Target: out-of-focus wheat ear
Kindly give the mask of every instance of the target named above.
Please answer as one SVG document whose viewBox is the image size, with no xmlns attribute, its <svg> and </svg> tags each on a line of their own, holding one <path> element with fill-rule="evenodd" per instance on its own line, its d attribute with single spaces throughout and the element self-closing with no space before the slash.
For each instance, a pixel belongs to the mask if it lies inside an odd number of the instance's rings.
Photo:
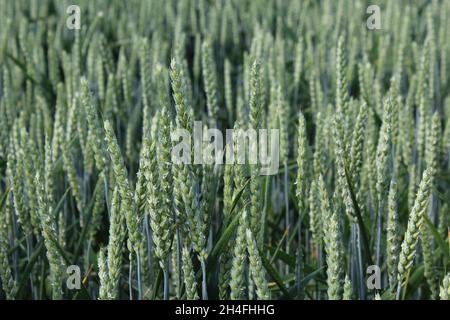
<svg viewBox="0 0 450 320">
<path fill-rule="evenodd" d="M 413 115 L 411 114 L 412 106 L 407 103 L 410 103 L 407 98 L 404 103 L 401 103 L 399 114 L 399 145 L 401 154 L 403 162 L 409 167 L 413 164 L 413 148 L 415 144 L 414 141 L 414 132 L 415 128 Z M 412 91 L 415 88 L 411 88 Z M 411 80 L 414 81 L 414 79 Z"/>
<path fill-rule="evenodd" d="M 205 162 L 202 166 L 201 181 L 201 192 L 200 215 L 197 221 L 197 226 L 201 241 L 200 245 L 201 247 L 199 254 L 200 258 L 204 262 L 207 256 L 207 246 L 208 236 L 210 229 L 210 224 L 214 216 L 216 193 L 217 186 L 215 180 L 218 178 L 214 169 L 214 157 L 210 150 L 203 148 L 204 153 L 203 160 Z M 204 139 L 208 139 L 207 128 L 205 125 L 204 130 Z"/>
<path fill-rule="evenodd" d="M 416 166 L 415 164 L 411 164 L 408 169 L 408 174 L 409 178 L 408 185 L 408 210 L 412 210 L 414 204 L 417 188 L 417 179 Z"/>
<path fill-rule="evenodd" d="M 4 101 L 3 102 L 4 98 L 0 103 L 0 154 L 1 158 L 6 156 L 8 145 L 7 147 L 8 142 L 9 132 L 8 118 Z"/>
<path fill-rule="evenodd" d="M 149 44 L 147 38 L 141 38 L 139 46 L 139 59 L 140 71 L 142 87 L 142 97 L 144 105 L 149 105 L 150 101 L 149 101 L 151 93 L 151 79 L 150 56 L 151 58 Z"/>
<path fill-rule="evenodd" d="M 85 175 L 92 175 L 95 167 L 95 158 L 94 153 L 93 146 L 95 142 L 94 137 L 91 131 L 85 124 L 85 118 L 84 111 L 81 111 L 78 119 L 78 123 L 77 127 L 78 131 L 78 136 L 82 135 L 86 136 L 84 148 L 82 148 L 83 158 L 84 158 L 84 162 L 83 166 Z"/>
<path fill-rule="evenodd" d="M 231 74 L 232 70 L 232 67 L 229 60 L 225 58 L 224 67 L 224 94 L 225 102 L 227 110 L 228 124 L 230 125 L 234 122 L 235 116 L 234 112 L 233 93 L 232 78 Z"/>
<path fill-rule="evenodd" d="M 131 73 L 129 67 L 130 67 L 126 60 L 127 58 L 126 54 L 125 49 L 126 48 L 122 47 L 119 53 L 119 57 L 118 66 L 116 77 L 118 79 L 120 79 L 120 86 L 123 96 L 124 103 L 128 106 L 132 103 L 132 99 L 131 94 L 132 90 L 130 82 L 130 75 Z"/>
<path fill-rule="evenodd" d="M 103 33 L 100 33 L 98 37 L 99 43 L 98 41 L 101 56 L 106 69 L 108 73 L 113 73 L 115 64 L 114 63 L 111 50 L 108 46 L 107 42 Z"/>
<path fill-rule="evenodd" d="M 97 55 L 95 59 L 95 76 L 97 80 L 98 86 L 98 93 L 99 99 L 100 101 L 104 101 L 105 97 L 105 90 L 106 92 L 105 85 L 105 73 L 103 59 L 101 55 Z"/>
<path fill-rule="evenodd" d="M 279 130 L 280 142 L 279 148 L 280 158 L 280 162 L 285 166 L 289 155 L 289 132 L 288 128 L 289 116 L 289 106 L 287 102 L 284 97 L 285 95 L 283 89 L 281 85 L 276 85 L 276 99 L 273 105 L 274 110 L 271 110 L 270 114 L 270 118 L 272 118 L 275 125 L 274 127 Z M 269 123 L 271 122 L 269 119 Z"/>
<path fill-rule="evenodd" d="M 111 73 L 109 74 L 108 75 L 108 79 L 106 92 L 106 96 L 103 110 L 105 118 L 110 119 L 111 119 L 115 116 L 119 115 L 118 99 L 117 94 L 118 80 L 117 80 L 115 75 Z"/>
<path fill-rule="evenodd" d="M 89 131 L 93 136 L 94 143 L 92 145 L 94 153 L 96 168 L 100 173 L 106 166 L 107 162 L 107 157 L 105 143 L 105 136 L 103 128 L 100 121 L 98 113 L 93 103 L 90 92 L 89 87 L 87 80 L 83 78 L 80 83 L 81 89 L 81 93 L 80 97 L 81 103 L 81 107 L 84 108 L 88 125 Z"/>
<path fill-rule="evenodd" d="M 47 35 L 47 39 L 49 46 L 48 45 L 47 56 L 48 60 L 49 78 L 51 83 L 52 83 L 54 90 L 56 89 L 57 91 L 57 86 L 60 80 L 60 75 L 58 63 L 58 53 L 54 42 L 55 40 L 55 36 L 53 31 L 49 31 Z"/>
<path fill-rule="evenodd" d="M 307 201 L 306 199 L 307 195 L 306 187 L 307 183 L 306 179 L 307 167 L 307 144 L 306 131 L 305 118 L 301 112 L 299 115 L 298 129 L 297 158 L 297 163 L 298 169 L 296 179 L 296 193 L 297 199 L 299 206 L 300 213 L 306 209 L 306 205 Z"/>
<path fill-rule="evenodd" d="M 37 95 L 35 99 L 36 99 L 36 113 L 38 121 L 36 128 L 37 142 L 38 142 L 40 155 L 44 158 L 45 148 L 45 135 L 49 136 L 51 139 L 52 131 L 52 124 L 53 120 L 50 112 L 49 107 L 45 99 L 41 95 Z"/>
<path fill-rule="evenodd" d="M 53 165 L 52 146 L 50 136 L 46 134 L 45 137 L 45 145 L 44 162 L 45 184 L 45 188 L 47 195 L 49 204 L 52 209 L 54 205 L 54 195 L 55 189 L 54 185 L 55 183 L 53 173 Z"/>
<path fill-rule="evenodd" d="M 308 83 L 309 85 L 309 89 L 311 104 L 311 109 L 312 107 L 315 111 L 316 110 L 318 109 L 317 94 L 317 90 L 316 83 L 317 73 L 316 69 L 313 69 L 310 76 Z"/>
<path fill-rule="evenodd" d="M 2 288 L 6 295 L 6 300 L 14 300 L 15 298 L 14 296 L 17 288 L 17 284 L 12 274 L 11 267 L 8 256 L 9 247 L 7 244 L 6 238 L 4 239 L 0 237 L 0 277 L 2 285 Z"/>
<path fill-rule="evenodd" d="M 209 116 L 210 124 L 213 128 L 217 125 L 219 113 L 218 98 L 217 96 L 218 90 L 216 68 L 214 60 L 214 54 L 213 49 L 209 40 L 205 40 L 202 45 L 202 51 L 201 51 L 203 78 L 204 86 L 206 94 L 208 115 Z"/>
<path fill-rule="evenodd" d="M 172 286 L 170 287 L 172 288 L 176 298 L 179 299 L 181 298 L 181 288 L 182 284 L 181 282 L 182 277 L 181 258 L 181 249 L 180 252 L 180 256 L 178 259 L 178 249 L 176 246 L 175 251 L 173 251 L 171 255 L 170 268 L 172 271 L 170 274 L 170 282 Z M 173 240 L 176 241 L 176 239 Z"/>
<path fill-rule="evenodd" d="M 417 97 L 418 105 L 418 116 L 419 120 L 417 131 L 417 148 L 419 160 L 419 171 L 422 167 L 422 164 L 425 159 L 426 131 L 428 123 L 429 115 L 428 104 L 430 101 L 429 85 L 429 81 L 430 73 L 429 75 L 430 53 L 430 45 L 428 40 L 426 40 L 423 50 L 423 54 L 421 59 L 418 83 Z"/>
<path fill-rule="evenodd" d="M 294 89 L 297 94 L 298 90 L 302 72 L 303 72 L 303 63 L 304 47 L 303 38 L 300 38 L 296 45 L 295 53 L 294 68 Z"/>
<path fill-rule="evenodd" d="M 170 78 L 169 73 L 167 67 L 159 63 L 157 63 L 155 67 L 154 74 L 154 84 L 157 97 L 157 104 L 158 102 L 161 108 L 166 108 L 167 113 L 170 120 L 172 120 L 173 113 L 172 110 L 170 99 L 169 89 L 170 85 L 169 86 Z"/>
<path fill-rule="evenodd" d="M 444 133 L 442 139 L 442 150 L 443 154 L 445 154 L 449 152 L 450 148 L 450 118 L 446 121 Z M 448 100 L 449 110 L 450 108 L 450 97 L 446 100 Z"/>
<path fill-rule="evenodd" d="M 252 65 L 251 69 L 250 82 L 250 88 L 249 109 L 249 113 L 250 127 L 256 129 L 260 128 L 262 106 L 261 103 L 261 80 L 260 76 L 261 70 L 261 66 L 259 61 L 255 60 Z"/>
<path fill-rule="evenodd" d="M 318 199 L 319 197 L 320 206 L 319 208 L 321 212 L 320 215 L 322 218 L 321 222 L 322 220 L 323 225 L 322 227 L 324 232 L 326 231 L 326 222 L 327 221 L 323 220 L 331 214 L 331 210 L 329 198 L 325 183 L 323 178 L 320 174 L 318 178 L 316 181 L 316 186 L 317 194 Z M 325 232 L 321 235 L 325 237 Z"/>
<path fill-rule="evenodd" d="M 366 168 L 366 174 L 368 179 L 369 193 L 371 201 L 371 209 L 376 211 L 377 203 L 376 180 L 377 176 L 377 167 L 376 163 L 377 145 L 377 133 L 373 131 L 375 131 L 375 126 L 374 121 L 369 121 L 368 130 L 368 139 L 365 150 Z M 372 111 L 369 119 L 373 118 L 373 115 Z"/>
<path fill-rule="evenodd" d="M 10 184 L 11 188 L 13 202 L 13 206 L 18 219 L 18 221 L 23 231 L 26 236 L 30 236 L 32 233 L 32 227 L 30 217 L 24 201 L 24 192 L 22 182 L 21 180 L 25 177 L 20 164 L 21 163 L 14 152 L 13 148 L 12 141 L 11 142 L 10 149 L 7 155 L 7 164 L 6 175 Z M 12 130 L 16 131 L 16 125 L 13 125 Z"/>
<path fill-rule="evenodd" d="M 63 143 L 64 139 L 63 123 L 66 121 L 67 107 L 65 99 L 64 86 L 62 83 L 58 83 L 56 87 L 57 96 L 56 105 L 55 116 L 53 124 L 52 149 L 52 160 L 55 161 L 61 153 L 61 144 Z"/>
<path fill-rule="evenodd" d="M 439 215 L 439 221 L 438 230 L 439 234 L 445 238 L 446 236 L 447 238 L 449 222 L 450 217 L 448 213 L 449 211 L 449 207 L 447 203 L 441 205 L 443 206 L 440 208 Z"/>
<path fill-rule="evenodd" d="M 345 143 L 345 136 L 347 124 L 346 117 L 348 101 L 348 96 L 347 69 L 347 65 L 345 49 L 344 37 L 345 36 L 341 35 L 338 40 L 336 51 L 336 113 L 337 125 L 336 127 L 339 138 Z M 344 152 L 347 154 L 347 146 L 343 145 Z"/>
<path fill-rule="evenodd" d="M 26 195 L 28 199 L 28 207 L 30 214 L 33 231 L 36 236 L 40 236 L 40 226 L 38 210 L 38 203 L 37 198 L 36 187 L 34 183 L 35 167 L 32 154 L 33 154 L 32 147 L 29 142 L 29 136 L 24 126 L 18 130 L 20 130 L 20 145 L 18 155 L 20 155 L 23 160 L 23 169 L 25 177 L 24 181 L 24 185 L 26 190 Z"/>
<path fill-rule="evenodd" d="M 72 82 L 74 89 L 78 88 L 81 74 L 81 49 L 80 32 L 82 32 L 78 30 L 74 30 L 74 38 L 71 55 L 72 69 Z"/>
<path fill-rule="evenodd" d="M 19 48 L 23 55 L 23 57 L 26 69 L 31 78 L 37 79 L 36 76 L 36 72 L 35 67 L 33 63 L 32 57 L 29 50 L 32 44 L 25 40 L 27 39 L 26 34 L 26 23 L 20 23 L 20 26 L 18 34 L 18 38 Z"/>
<path fill-rule="evenodd" d="M 234 187 L 234 163 L 231 163 L 231 159 L 234 162 L 233 148 L 229 143 L 225 147 L 225 166 L 223 178 L 224 183 L 223 196 L 223 213 L 224 217 L 228 217 L 230 213 L 232 207 Z"/>
<path fill-rule="evenodd" d="M 193 77 L 195 81 L 195 82 L 199 82 L 201 78 L 200 78 L 202 70 L 202 35 L 197 32 L 196 31 L 195 36 L 193 64 L 193 68 L 192 66 L 193 72 Z"/>
<path fill-rule="evenodd" d="M 80 224 L 82 227 L 84 222 L 83 215 L 83 205 L 81 193 L 80 181 L 74 166 L 71 146 L 71 142 L 74 136 L 75 129 L 76 103 L 75 102 L 75 98 L 69 109 L 67 117 L 67 122 L 65 136 L 65 140 L 61 147 L 62 147 L 63 163 L 64 171 L 66 172 L 70 187 L 71 187 L 71 192 L 75 200 L 76 207 L 80 214 Z"/>
<path fill-rule="evenodd" d="M 175 108 L 177 113 L 176 118 L 176 123 L 179 128 L 184 128 L 190 132 L 193 126 L 190 107 L 187 102 L 186 93 L 186 79 L 183 73 L 179 62 L 172 58 L 171 65 L 170 74 L 171 82 L 173 97 L 175 104 Z"/>
<path fill-rule="evenodd" d="M 427 282 L 428 287 L 430 291 L 430 297 L 432 300 L 436 300 L 438 296 L 439 286 L 437 280 L 435 269 L 435 259 L 433 250 L 432 245 L 432 239 L 429 228 L 426 223 L 422 223 L 420 230 L 420 241 L 422 249 L 422 253 L 424 269 L 424 275 Z"/>
<path fill-rule="evenodd" d="M 237 121 L 241 121 L 242 122 L 246 120 L 247 115 L 245 111 L 245 103 L 244 92 L 241 86 L 239 86 L 237 87 L 236 98 L 236 117 L 235 124 Z"/>
<path fill-rule="evenodd" d="M 320 196 L 318 193 L 317 183 L 318 184 L 317 180 L 313 180 L 310 187 L 309 194 L 308 202 L 309 206 L 309 217 L 310 221 L 309 226 L 310 232 L 311 230 L 312 241 L 316 248 L 321 250 L 322 246 L 323 238 L 323 230 L 322 212 L 320 204 Z"/>
<path fill-rule="evenodd" d="M 97 182 L 98 186 L 95 190 L 93 195 L 94 203 L 92 208 L 91 217 L 89 228 L 89 236 L 91 240 L 94 240 L 95 236 L 100 228 L 101 226 L 102 219 L 105 206 L 105 187 L 104 185 L 105 175 L 104 171 L 99 173 Z"/>
<path fill-rule="evenodd" d="M 13 100 L 11 95 L 12 85 L 11 74 L 8 67 L 5 65 L 3 68 L 2 81 L 3 79 L 3 90 L 2 103 L 4 110 L 6 122 L 6 126 L 5 129 L 10 129 L 16 117 L 16 111 L 14 107 Z M 23 112 L 24 115 L 27 115 L 27 112 Z"/>
<path fill-rule="evenodd" d="M 440 153 L 441 133 L 441 128 L 439 115 L 436 111 L 432 117 L 430 130 L 427 131 L 426 156 L 426 165 L 428 169 L 432 172 L 433 176 L 433 184 L 435 179 L 437 174 L 439 174 L 439 157 Z"/>
<path fill-rule="evenodd" d="M 428 56 L 429 60 L 428 65 L 429 69 L 428 74 L 429 74 L 428 83 L 428 88 L 430 101 L 431 105 L 434 105 L 436 98 L 435 94 L 436 88 L 440 84 L 437 82 L 439 78 L 435 71 L 439 69 L 436 65 L 437 55 L 435 28 L 435 19 L 436 17 L 434 12 L 434 8 L 428 7 L 426 12 L 427 34 L 425 41 L 429 43 L 429 54 Z"/>
<path fill-rule="evenodd" d="M 223 179 L 224 188 L 223 189 L 223 218 L 226 219 L 230 217 L 230 213 L 232 206 L 233 202 L 234 182 L 234 164 L 230 163 L 232 158 L 234 162 L 234 155 L 232 154 L 233 150 L 231 145 L 227 144 L 225 148 L 225 153 L 226 159 L 224 172 Z M 229 296 L 229 280 L 232 258 L 232 247 L 231 243 L 228 243 L 225 249 L 220 258 L 219 285 L 219 295 L 220 299 L 227 299 Z"/>
<path fill-rule="evenodd" d="M 314 178 L 316 178 L 324 171 L 325 157 L 326 147 L 324 133 L 325 132 L 324 127 L 324 122 L 323 115 L 320 111 L 316 115 L 316 136 L 314 145 L 313 162 L 313 170 Z"/>
<path fill-rule="evenodd" d="M 215 208 L 216 184 L 215 180 L 217 179 L 214 169 L 214 160 L 211 151 L 203 150 L 205 154 L 203 157 L 204 164 L 202 165 L 201 182 L 201 193 L 200 214 L 196 221 L 196 232 L 197 242 L 194 246 L 194 250 L 197 252 L 202 271 L 202 299 L 207 299 L 207 285 L 206 262 L 208 254 L 207 249 L 208 237 Z M 204 139 L 207 135 L 206 125 L 204 131 Z"/>
<path fill-rule="evenodd" d="M 44 148 L 44 142 L 43 138 L 44 134 L 43 123 L 43 116 L 41 110 L 35 112 L 33 121 L 30 125 L 30 136 L 33 138 L 27 142 L 33 145 L 31 149 L 33 152 L 32 156 L 38 165 L 39 170 L 43 173 L 44 167 L 44 162 L 40 160 L 43 158 Z"/>
<path fill-rule="evenodd" d="M 11 209 L 8 198 L 6 198 L 2 208 L 0 210 L 0 272 L 1 286 L 6 295 L 6 299 L 11 300 L 15 298 L 17 284 L 12 274 L 12 266 L 10 263 L 10 258 L 8 255 L 10 251 L 9 238 L 9 234 L 11 227 Z"/>
</svg>

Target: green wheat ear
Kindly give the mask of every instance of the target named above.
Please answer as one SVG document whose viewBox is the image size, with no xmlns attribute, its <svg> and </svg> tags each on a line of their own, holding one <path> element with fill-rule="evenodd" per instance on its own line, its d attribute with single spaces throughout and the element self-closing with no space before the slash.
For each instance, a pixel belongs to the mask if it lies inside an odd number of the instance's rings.
<svg viewBox="0 0 450 320">
<path fill-rule="evenodd" d="M 304 210 L 306 205 L 306 174 L 307 158 L 306 154 L 307 150 L 306 126 L 304 116 L 300 113 L 299 117 L 298 132 L 298 139 L 297 164 L 298 168 L 296 180 L 296 197 L 297 195 L 300 210 Z"/>
<path fill-rule="evenodd" d="M 134 209 L 134 202 L 131 191 L 131 187 L 128 178 L 127 168 L 125 166 L 123 158 L 115 135 L 110 122 L 107 119 L 104 123 L 105 134 L 109 153 L 111 158 L 112 166 L 122 202 L 123 208 L 125 214 L 127 227 L 132 249 L 138 254 L 141 243 L 141 236 L 138 218 L 135 214 Z"/>
<path fill-rule="evenodd" d="M 440 291 L 439 295 L 441 300 L 450 300 L 450 274 L 448 273 L 447 273 L 442 282 L 442 286 L 440 287 Z"/>
<path fill-rule="evenodd" d="M 189 300 L 198 300 L 199 298 L 197 291 L 197 283 L 195 279 L 195 276 L 192 264 L 192 261 L 190 257 L 189 251 L 185 246 L 182 251 L 182 260 L 183 266 L 182 266 L 184 277 L 184 281 L 186 288 L 186 298 Z"/>
<path fill-rule="evenodd" d="M 57 233 L 56 225 L 52 216 L 51 215 L 51 209 L 49 206 L 48 199 L 45 192 L 45 188 L 39 172 L 37 172 L 34 180 L 38 197 L 38 210 L 42 236 L 44 241 L 47 252 L 47 257 L 50 267 L 50 271 L 52 291 L 52 298 L 58 300 L 63 298 L 62 282 L 64 275 L 64 270 L 65 262 L 57 246 L 54 241 L 58 238 Z"/>
<path fill-rule="evenodd" d="M 7 240 L 8 238 L 8 231 L 7 224 L 10 208 L 8 201 L 4 204 L 4 208 L 0 212 L 0 268 L 0 278 L 2 282 L 2 288 L 5 293 L 7 299 L 11 300 L 15 299 L 15 295 L 17 288 L 17 284 L 13 276 L 13 275 L 10 263 L 10 258 L 9 254 L 10 247 Z"/>
<path fill-rule="evenodd" d="M 202 51 L 201 49 L 202 57 L 202 66 L 204 83 L 207 99 L 207 108 L 209 117 L 213 127 L 217 122 L 219 112 L 219 108 L 217 94 L 218 90 L 217 87 L 217 83 L 215 67 L 213 53 L 211 46 L 210 41 L 205 41 L 202 45 Z"/>
<path fill-rule="evenodd" d="M 232 265 L 230 273 L 230 279 L 229 283 L 230 287 L 230 296 L 231 300 L 236 300 L 243 299 L 242 295 L 244 290 L 244 272 L 246 256 L 246 225 L 248 225 L 246 208 L 245 207 L 241 213 L 239 226 L 236 233 L 235 245 L 233 251 Z"/>
<path fill-rule="evenodd" d="M 352 287 L 350 279 L 349 278 L 347 274 L 345 277 L 344 283 L 343 294 L 343 300 L 351 300 L 352 298 Z"/>
<path fill-rule="evenodd" d="M 431 180 L 432 172 L 428 169 L 423 172 L 422 180 L 419 187 L 413 207 L 409 216 L 407 228 L 402 245 L 397 269 L 398 275 L 397 277 L 399 289 L 403 284 L 403 282 L 412 268 L 414 258 L 416 254 L 416 246 L 418 242 L 421 227 L 424 222 L 424 215 L 426 210 L 430 192 Z"/>
<path fill-rule="evenodd" d="M 110 221 L 109 240 L 107 248 L 107 259 L 108 281 L 106 281 L 106 291 L 109 299 L 117 299 L 119 295 L 119 286 L 122 263 L 122 249 L 126 234 L 125 217 L 120 205 L 120 196 L 118 187 L 116 186 L 113 192 L 110 211 L 111 211 Z M 100 258 L 99 262 L 104 263 Z"/>
<path fill-rule="evenodd" d="M 323 221 L 323 237 L 325 245 L 327 268 L 327 290 L 329 299 L 340 300 L 341 298 L 343 287 L 343 276 L 344 272 L 342 263 L 343 261 L 342 252 L 341 234 L 339 228 L 338 214 L 330 207 L 330 205 L 328 193 L 322 176 L 320 175 L 317 181 L 317 188 L 320 199 L 321 207 L 321 214 Z"/>
<path fill-rule="evenodd" d="M 256 291 L 258 299 L 265 300 L 269 298 L 269 294 L 268 287 L 266 279 L 265 270 L 263 267 L 260 255 L 253 235 L 250 229 L 247 229 L 246 232 L 247 249 L 249 256 L 249 266 L 250 272 L 254 281 L 256 285 Z"/>
<path fill-rule="evenodd" d="M 398 213 L 397 185 L 397 183 L 393 180 L 392 180 L 390 186 L 388 198 L 388 206 L 387 229 L 386 247 L 387 253 L 387 263 L 389 278 L 389 282 L 392 288 L 395 285 L 397 276 L 397 270 L 399 250 L 400 248 L 398 229 L 399 228 Z"/>
<path fill-rule="evenodd" d="M 66 7 L 55 9 L 54 1 L 0 1 L 0 280 L 0 299 L 164 299 L 306 299 L 310 300 L 385 299 L 408 299 L 448 299 L 450 278 L 447 265 L 449 210 L 450 109 L 450 24 L 450 1 L 390 1 L 384 9 L 380 27 L 390 32 L 372 32 L 366 12 L 366 1 L 301 1 L 297 0 L 245 1 L 108 1 L 80 1 L 81 29 L 72 29 L 65 16 Z M 237 159 L 237 146 L 246 148 L 244 163 L 209 164 L 212 139 L 219 144 L 222 137 L 226 160 Z M 365 261 L 374 259 L 383 272 L 383 287 L 375 292 L 365 289 Z M 68 263 L 78 265 L 85 274 L 81 290 L 67 289 L 65 268 Z M 280 164 L 277 174 L 264 176 L 262 156 L 270 155 L 277 150 Z M 181 140 L 174 141 L 180 129 L 190 137 L 182 151 L 187 164 L 176 162 Z M 260 141 L 267 132 L 273 139 L 273 128 L 279 132 L 276 150 Z M 242 129 L 237 140 L 227 142 L 225 129 Z M 223 134 L 211 138 L 207 129 L 216 129 Z M 195 154 L 197 147 L 210 153 Z M 192 164 L 201 156 L 204 164 Z M 424 23 L 414 25 L 413 18 Z"/>
<path fill-rule="evenodd" d="M 98 255 L 98 273 L 100 281 L 99 298 L 100 300 L 104 300 L 108 299 L 108 288 L 109 284 L 108 269 L 106 257 L 106 250 L 105 248 L 101 248 Z"/>
</svg>

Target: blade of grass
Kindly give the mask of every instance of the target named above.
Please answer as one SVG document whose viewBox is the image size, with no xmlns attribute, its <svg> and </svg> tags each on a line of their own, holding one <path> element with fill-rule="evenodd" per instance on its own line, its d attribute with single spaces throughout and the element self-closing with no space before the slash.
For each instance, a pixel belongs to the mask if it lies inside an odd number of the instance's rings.
<svg viewBox="0 0 450 320">
<path fill-rule="evenodd" d="M 99 192 L 100 185 L 103 185 L 103 181 L 98 180 L 95 187 L 93 194 L 87 207 L 87 214 L 85 227 L 83 229 L 74 254 L 73 259 L 73 263 L 75 264 L 79 257 L 81 253 L 83 247 L 84 241 L 87 235 L 89 230 L 90 230 L 89 227 L 92 215 L 92 210 L 94 205 L 96 192 Z"/>
<path fill-rule="evenodd" d="M 280 289 L 283 293 L 285 295 L 288 297 L 292 297 L 291 296 L 289 292 L 286 288 L 283 282 L 282 278 L 278 272 L 270 263 L 260 250 L 260 256 L 264 267 L 268 273 L 273 279 L 277 284 Z"/>
<path fill-rule="evenodd" d="M 239 221 L 239 214 L 233 215 L 233 213 L 237 205 L 237 204 L 250 180 L 248 178 L 244 185 L 233 200 L 232 206 L 230 210 L 229 217 L 232 217 L 230 222 L 226 219 L 219 230 L 218 235 L 218 240 L 215 245 L 208 257 L 207 266 L 208 271 L 212 270 L 214 266 L 215 267 L 222 252 L 228 242 L 236 229 Z M 245 204 L 244 207 L 247 205 L 249 204 Z"/>
<path fill-rule="evenodd" d="M 358 203 L 357 204 L 356 198 L 353 187 L 348 175 L 347 168 L 345 168 L 345 175 L 347 184 L 349 188 L 350 193 L 352 202 L 354 207 L 357 220 L 359 226 L 363 244 L 365 253 L 366 253 L 365 256 L 367 260 L 368 265 L 373 265 L 372 257 L 369 243 L 369 239 L 367 233 Z"/>
<path fill-rule="evenodd" d="M 22 297 L 22 294 L 25 286 L 28 282 L 29 280 L 29 276 L 31 273 L 34 265 L 43 252 L 45 247 L 44 246 L 43 240 L 40 240 L 36 245 L 34 249 L 34 251 L 29 260 L 24 270 L 20 281 L 15 294 L 15 298 L 18 299 Z"/>
<path fill-rule="evenodd" d="M 446 266 L 446 262 L 450 259 L 449 252 L 449 247 L 448 245 L 439 233 L 427 215 L 424 215 L 425 220 L 429 228 L 433 235 L 436 242 L 441 249 L 442 254 L 443 252 L 445 262 L 444 263 Z"/>
</svg>

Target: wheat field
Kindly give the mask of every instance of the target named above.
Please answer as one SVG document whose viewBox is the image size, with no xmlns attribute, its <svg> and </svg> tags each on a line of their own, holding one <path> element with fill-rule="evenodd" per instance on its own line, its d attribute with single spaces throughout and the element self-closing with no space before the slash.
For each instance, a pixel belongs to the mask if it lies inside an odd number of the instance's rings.
<svg viewBox="0 0 450 320">
<path fill-rule="evenodd" d="M 0 299 L 184 300 L 207 299 L 394 300 L 413 299 L 448 300 L 450 295 L 450 69 L 450 1 L 278 0 L 184 0 L 112 1 L 0 0 Z M 200 128 L 219 130 L 271 130 L 277 133 L 275 171 L 265 175 L 258 153 L 251 149 L 243 155 L 258 157 L 257 163 L 194 163 L 195 128 L 200 120 Z M 175 133 L 181 130 L 191 136 L 183 151 L 186 163 L 174 161 Z M 221 154 L 228 161 L 237 154 L 234 141 Z"/>
</svg>

